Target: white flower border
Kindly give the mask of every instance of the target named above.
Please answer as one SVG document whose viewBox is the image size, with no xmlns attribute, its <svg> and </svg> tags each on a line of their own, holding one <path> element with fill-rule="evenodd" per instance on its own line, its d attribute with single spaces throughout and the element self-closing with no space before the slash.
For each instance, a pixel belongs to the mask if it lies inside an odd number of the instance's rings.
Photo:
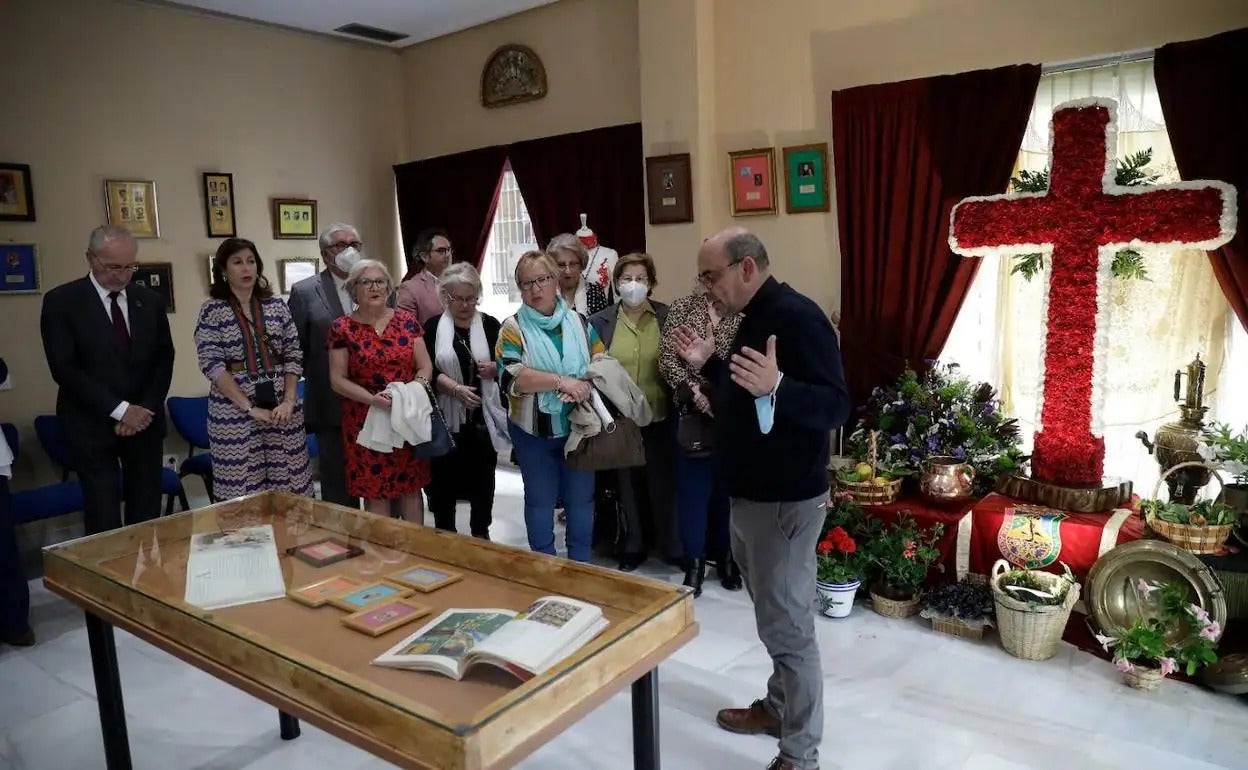
<svg viewBox="0 0 1248 770">
<path fill-rule="evenodd" d="M 1052 114 L 1071 109 L 1105 108 L 1110 116 L 1105 128 L 1106 161 L 1102 178 L 1102 189 L 1108 195 L 1137 195 L 1159 190 L 1189 190 L 1218 189 L 1222 194 L 1223 209 L 1219 219 L 1219 234 L 1213 238 L 1197 242 L 1145 242 L 1138 239 L 1103 245 L 1098 250 L 1096 331 L 1094 337 L 1093 379 L 1090 409 L 1092 434 L 1098 438 L 1104 435 L 1105 371 L 1108 345 L 1109 311 L 1109 294 L 1113 281 L 1112 266 L 1114 256 L 1120 249 L 1129 248 L 1145 253 L 1183 248 L 1209 250 L 1218 248 L 1233 239 L 1237 224 L 1237 189 L 1232 185 L 1219 181 L 1183 181 L 1167 185 L 1121 186 L 1115 183 L 1117 164 L 1117 100 L 1096 97 L 1067 101 L 1055 107 Z M 959 245 L 954 230 L 958 209 L 965 203 L 1044 197 L 1046 193 L 1006 193 L 988 196 L 973 196 L 962 199 L 951 209 L 948 242 L 953 253 L 966 257 L 1006 257 L 1019 254 L 1040 252 L 1044 258 L 1044 283 L 1041 302 L 1041 317 L 1045 322 L 1040 347 L 1039 379 L 1041 386 L 1037 400 L 1036 424 L 1041 431 L 1046 379 L 1045 362 L 1048 342 L 1052 244 L 1021 244 L 969 247 Z M 1054 135 L 1052 117 L 1049 123 L 1049 157 L 1052 158 Z"/>
</svg>

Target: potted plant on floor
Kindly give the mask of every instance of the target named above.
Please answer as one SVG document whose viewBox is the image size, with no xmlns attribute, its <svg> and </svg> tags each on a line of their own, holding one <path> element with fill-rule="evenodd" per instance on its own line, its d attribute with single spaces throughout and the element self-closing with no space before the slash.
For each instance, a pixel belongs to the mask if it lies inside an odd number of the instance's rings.
<svg viewBox="0 0 1248 770">
<path fill-rule="evenodd" d="M 1146 616 L 1135 619 L 1130 628 L 1111 629 L 1109 634 L 1097 634 L 1096 638 L 1106 652 L 1112 651 L 1114 665 L 1122 673 L 1125 683 L 1134 688 L 1147 691 L 1157 690 L 1165 677 L 1176 671 L 1183 671 L 1190 677 L 1201 667 L 1216 662 L 1215 646 L 1222 630 L 1203 608 L 1189 602 L 1188 586 L 1176 582 L 1148 581 L 1140 577 L 1131 584 L 1139 606 L 1146 609 Z"/>
<path fill-rule="evenodd" d="M 912 517 L 902 514 L 893 525 L 872 541 L 869 547 L 869 559 L 876 569 L 878 575 L 870 587 L 872 606 L 877 613 L 887 617 L 904 618 L 918 613 L 920 590 L 933 563 L 942 573 L 945 565 L 939 564 L 940 552 L 936 545 L 943 533 L 943 524 L 937 524 L 926 530 L 920 528 Z"/>
<path fill-rule="evenodd" d="M 856 593 L 861 584 L 862 568 L 862 557 L 853 538 L 843 527 L 837 526 L 827 532 L 816 548 L 817 572 L 816 584 L 819 613 L 827 617 L 844 617 L 850 614 Z"/>
<path fill-rule="evenodd" d="M 923 594 L 920 616 L 931 620 L 933 629 L 939 632 L 970 639 L 981 639 L 987 626 L 991 625 L 994 614 L 994 601 L 990 590 L 985 583 L 973 584 L 965 580 L 944 585 Z"/>
<path fill-rule="evenodd" d="M 1236 511 L 1241 517 L 1248 513 L 1248 426 L 1236 435 L 1226 423 L 1215 423 L 1206 430 L 1204 443 L 1198 450 L 1203 459 L 1216 464 L 1217 468 L 1233 478 L 1233 482 L 1225 485 L 1219 500 Z"/>
<path fill-rule="evenodd" d="M 1003 648 L 1011 655 L 1028 660 L 1046 660 L 1056 653 L 1072 609 L 1079 597 L 1080 587 L 1067 566 L 1063 563 L 1064 575 L 1035 570 L 1012 569 L 1010 564 L 1002 559 L 994 563 L 990 582 L 995 608 L 995 621 Z"/>
</svg>

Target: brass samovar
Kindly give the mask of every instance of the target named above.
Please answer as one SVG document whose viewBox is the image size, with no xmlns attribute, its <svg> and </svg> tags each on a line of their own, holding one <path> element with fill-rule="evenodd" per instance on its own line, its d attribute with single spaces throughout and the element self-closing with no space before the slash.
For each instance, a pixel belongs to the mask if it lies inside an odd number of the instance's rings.
<svg viewBox="0 0 1248 770">
<path fill-rule="evenodd" d="M 1205 462 L 1196 450 L 1202 439 L 1204 427 L 1203 418 L 1207 410 L 1203 402 L 1206 367 L 1197 353 L 1195 360 L 1188 364 L 1186 374 L 1186 391 L 1179 407 L 1181 417 L 1179 421 L 1165 424 L 1157 430 L 1154 441 L 1150 442 L 1146 431 L 1140 431 L 1135 434 L 1156 458 L 1163 473 L 1177 464 L 1188 462 Z M 1209 468 L 1193 467 L 1177 471 L 1166 478 L 1171 501 L 1189 505 L 1193 504 L 1198 490 L 1210 481 Z M 1176 369 L 1174 383 L 1174 400 L 1179 403 L 1184 371 Z"/>
</svg>

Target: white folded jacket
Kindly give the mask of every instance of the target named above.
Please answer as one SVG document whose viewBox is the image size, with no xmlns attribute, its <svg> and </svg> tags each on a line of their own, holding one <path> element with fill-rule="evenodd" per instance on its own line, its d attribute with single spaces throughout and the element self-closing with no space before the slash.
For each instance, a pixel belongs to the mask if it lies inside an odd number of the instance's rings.
<svg viewBox="0 0 1248 770">
<path fill-rule="evenodd" d="M 362 429 L 356 440 L 357 444 L 381 453 L 389 453 L 406 445 L 413 446 L 431 441 L 432 435 L 432 407 L 426 388 L 419 382 L 391 382 L 382 392 L 391 399 L 392 405 L 389 411 L 375 406 L 370 407 Z"/>
</svg>

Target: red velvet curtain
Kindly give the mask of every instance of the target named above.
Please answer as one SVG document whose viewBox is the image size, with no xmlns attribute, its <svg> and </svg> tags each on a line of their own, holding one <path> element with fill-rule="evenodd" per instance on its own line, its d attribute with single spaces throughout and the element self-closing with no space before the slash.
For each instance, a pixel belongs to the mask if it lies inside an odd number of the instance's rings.
<svg viewBox="0 0 1248 770">
<path fill-rule="evenodd" d="M 1199 40 L 1168 44 L 1155 53 L 1154 72 L 1161 106 L 1177 166 L 1182 179 L 1221 180 L 1234 185 L 1238 192 L 1238 230 L 1232 242 L 1209 254 L 1215 276 L 1240 322 L 1248 329 L 1248 162 L 1248 27 Z"/>
<path fill-rule="evenodd" d="M 492 224 L 507 154 L 506 146 L 494 146 L 397 165 L 394 170 L 401 231 L 407 259 L 418 233 L 429 227 L 440 227 L 448 232 L 456 252 L 456 261 L 471 261 L 479 270 Z"/>
<path fill-rule="evenodd" d="M 978 268 L 978 260 L 953 255 L 948 244 L 951 208 L 965 196 L 1004 193 L 1017 157 L 1041 73 L 1038 65 L 1024 65 L 895 83 L 859 87 L 833 93 L 833 144 L 842 272 L 841 346 L 847 380 L 854 404 L 864 404 L 873 388 L 897 378 L 908 365 L 919 369 L 940 354 Z"/>
<path fill-rule="evenodd" d="M 579 214 L 587 213 L 589 225 L 601 243 L 623 254 L 645 249 L 644 168 L 641 124 L 635 123 L 596 129 L 515 143 L 507 148 L 512 170 L 525 201 L 539 245 L 543 247 L 556 234 L 576 231 L 579 227 Z"/>
</svg>

